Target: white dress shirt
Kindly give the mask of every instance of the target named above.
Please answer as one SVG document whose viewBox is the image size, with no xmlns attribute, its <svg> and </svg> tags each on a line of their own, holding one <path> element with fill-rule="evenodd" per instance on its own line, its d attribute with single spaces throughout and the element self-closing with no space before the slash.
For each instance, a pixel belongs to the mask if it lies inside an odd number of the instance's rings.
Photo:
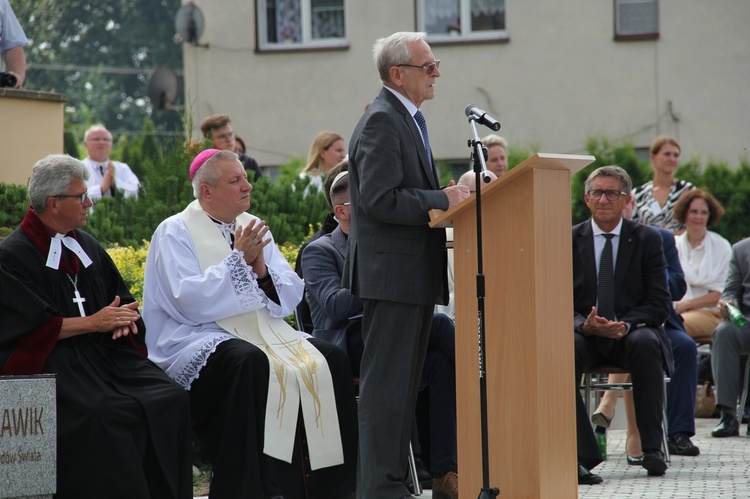
<svg viewBox="0 0 750 499">
<path fill-rule="evenodd" d="M 106 169 L 109 162 L 113 163 L 115 167 L 115 189 L 124 191 L 125 197 L 137 197 L 138 190 L 140 183 L 137 177 L 127 164 L 110 160 L 102 163 L 94 161 L 88 157 L 83 160 L 89 172 L 89 178 L 87 182 L 88 192 L 89 198 L 95 201 L 103 196 L 107 196 L 111 195 L 108 191 L 102 194 L 101 185 Z"/>
</svg>

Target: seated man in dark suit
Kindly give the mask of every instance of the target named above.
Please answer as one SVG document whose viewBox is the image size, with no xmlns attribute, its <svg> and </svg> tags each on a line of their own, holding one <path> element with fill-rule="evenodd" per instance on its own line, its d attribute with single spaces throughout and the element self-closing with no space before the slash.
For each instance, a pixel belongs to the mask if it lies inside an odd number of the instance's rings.
<svg viewBox="0 0 750 499">
<path fill-rule="evenodd" d="M 359 367 L 364 347 L 361 330 L 362 300 L 343 287 L 341 279 L 346 254 L 350 217 L 348 172 L 337 169 L 330 186 L 330 201 L 340 225 L 331 233 L 325 235 L 308 244 L 302 255 L 301 264 L 306 283 L 306 293 L 315 327 L 313 336 L 336 344 L 348 353 L 354 375 L 359 375 Z M 430 405 L 430 468 L 435 479 L 432 488 L 434 497 L 457 498 L 457 484 L 453 479 L 457 470 L 455 386 L 455 341 L 453 321 L 444 314 L 434 314 L 421 386 L 429 385 Z"/>
<path fill-rule="evenodd" d="M 610 363 L 629 370 L 632 375 L 636 421 L 641 437 L 644 455 L 642 465 L 650 475 L 663 475 L 667 468 L 662 450 L 663 386 L 664 371 L 671 372 L 673 367 L 672 352 L 663 325 L 669 315 L 670 297 L 666 277 L 666 263 L 662 249 L 662 238 L 652 228 L 624 219 L 621 212 L 631 196 L 632 181 L 624 170 L 615 166 L 606 166 L 593 171 L 586 180 L 584 199 L 592 214 L 592 218 L 572 228 L 573 253 L 575 354 L 576 386 L 585 370 L 602 363 Z M 601 479 L 580 467 L 598 453 L 593 433 L 577 392 L 579 483 L 598 483 Z"/>
<path fill-rule="evenodd" d="M 670 313 L 664 325 L 665 331 L 670 341 L 674 360 L 674 368 L 667 389 L 668 442 L 670 455 L 697 456 L 700 452 L 699 448 L 692 443 L 690 439 L 695 433 L 695 405 L 697 378 L 697 344 L 685 331 L 682 318 L 670 305 Z M 664 228 L 654 227 L 662 237 L 662 246 L 667 264 L 667 280 L 672 302 L 681 300 L 687 288 L 673 233 Z M 628 426 L 626 451 L 629 464 L 639 464 L 642 457 L 641 439 L 638 432 L 632 405 L 632 392 L 624 392 L 625 403 Z M 613 417 L 618 391 L 611 391 L 606 393 L 592 417 L 592 423 L 608 428 Z M 629 374 L 614 374 L 609 376 L 609 383 L 629 382 Z M 630 221 L 635 205 L 632 199 L 624 207 L 623 216 Z"/>
</svg>

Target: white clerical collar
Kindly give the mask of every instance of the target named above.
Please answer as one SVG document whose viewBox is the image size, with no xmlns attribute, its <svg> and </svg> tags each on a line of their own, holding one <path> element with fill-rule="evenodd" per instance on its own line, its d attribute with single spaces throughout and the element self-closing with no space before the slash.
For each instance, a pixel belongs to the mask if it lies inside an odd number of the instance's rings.
<svg viewBox="0 0 750 499">
<path fill-rule="evenodd" d="M 50 248 L 47 261 L 46 266 L 56 270 L 59 268 L 59 265 L 62 254 L 62 243 L 70 250 L 77 255 L 84 267 L 88 267 L 92 264 L 92 260 L 90 258 L 85 252 L 76 239 L 67 235 L 59 233 L 52 237 L 50 244 Z"/>
</svg>

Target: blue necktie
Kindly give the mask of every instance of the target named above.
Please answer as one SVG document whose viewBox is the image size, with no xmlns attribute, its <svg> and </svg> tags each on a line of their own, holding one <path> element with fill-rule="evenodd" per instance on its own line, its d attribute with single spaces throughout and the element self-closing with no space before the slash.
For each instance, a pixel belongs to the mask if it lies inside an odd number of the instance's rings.
<svg viewBox="0 0 750 499">
<path fill-rule="evenodd" d="M 432 156 L 429 139 L 426 122 L 424 116 L 419 110 L 415 113 L 414 118 L 418 125 L 423 138 L 424 145 L 426 149 L 428 160 L 431 167 L 433 163 L 432 160 Z"/>
</svg>

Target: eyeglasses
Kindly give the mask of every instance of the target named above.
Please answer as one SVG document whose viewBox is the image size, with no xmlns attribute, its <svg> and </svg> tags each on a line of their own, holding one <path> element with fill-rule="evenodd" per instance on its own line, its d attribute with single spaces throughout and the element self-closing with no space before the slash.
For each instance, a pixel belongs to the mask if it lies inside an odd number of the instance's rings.
<svg viewBox="0 0 750 499">
<path fill-rule="evenodd" d="M 441 60 L 436 60 L 431 63 L 426 64 L 421 66 L 408 64 L 400 64 L 396 66 L 401 67 L 410 67 L 419 69 L 423 71 L 428 75 L 432 74 L 438 70 L 440 65 Z"/>
<path fill-rule="evenodd" d="M 345 202 L 343 203 L 339 203 L 336 205 L 345 206 L 349 206 L 352 204 L 349 202 Z"/>
<path fill-rule="evenodd" d="M 613 202 L 618 200 L 622 196 L 627 196 L 629 193 L 613 190 L 591 190 L 588 192 L 589 198 L 595 200 L 599 200 L 603 194 L 607 200 Z"/>
<path fill-rule="evenodd" d="M 111 143 L 113 139 L 106 137 L 92 137 L 88 139 L 88 141 L 96 143 L 102 142 L 107 143 Z"/>
<path fill-rule="evenodd" d="M 236 134 L 233 132 L 229 133 L 224 133 L 216 136 L 215 139 L 218 140 L 224 140 L 230 138 L 234 138 Z"/>
<path fill-rule="evenodd" d="M 55 195 L 51 197 L 60 198 L 77 198 L 79 199 L 81 204 L 85 203 L 86 199 L 89 199 L 88 192 L 87 190 L 86 192 L 85 192 L 81 194 L 74 194 L 70 195 L 66 194 L 62 195 Z"/>
</svg>

